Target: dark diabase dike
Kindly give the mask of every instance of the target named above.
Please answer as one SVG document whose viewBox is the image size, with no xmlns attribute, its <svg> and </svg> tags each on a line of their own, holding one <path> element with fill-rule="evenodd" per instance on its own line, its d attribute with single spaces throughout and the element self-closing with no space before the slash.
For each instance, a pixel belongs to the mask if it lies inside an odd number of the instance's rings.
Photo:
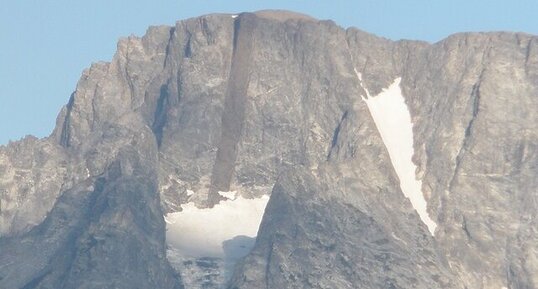
<svg viewBox="0 0 538 289">
<path fill-rule="evenodd" d="M 271 196 L 252 252 L 238 264 L 227 288 L 500 288 L 527 289 L 538 287 L 538 37 L 521 33 L 460 33 L 433 44 L 417 41 L 390 41 L 353 28 L 343 29 L 334 23 L 286 11 L 262 11 L 237 15 L 214 14 L 177 22 L 174 27 L 150 27 L 145 36 L 121 39 L 113 61 L 96 63 L 84 71 L 68 104 L 60 112 L 55 130 L 47 139 L 28 137 L 0 148 L 0 288 L 183 288 L 183 283 L 166 258 L 164 214 L 177 211 L 189 198 L 200 207 L 211 207 L 221 199 L 218 191 L 236 190 L 249 199 L 269 192 Z M 399 187 L 399 181 L 382 140 L 362 96 L 378 94 L 398 77 L 414 126 L 414 160 L 431 217 L 439 225 L 432 236 Z M 190 198 L 187 189 L 196 193 Z"/>
</svg>

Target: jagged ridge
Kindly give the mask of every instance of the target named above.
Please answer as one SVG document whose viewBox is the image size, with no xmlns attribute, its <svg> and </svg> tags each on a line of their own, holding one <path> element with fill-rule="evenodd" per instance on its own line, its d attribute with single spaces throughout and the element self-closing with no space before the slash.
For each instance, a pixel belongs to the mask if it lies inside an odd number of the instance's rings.
<svg viewBox="0 0 538 289">
<path fill-rule="evenodd" d="M 236 189 L 248 198 L 272 191 L 277 197 L 271 199 L 255 249 L 236 273 L 233 286 L 244 289 L 250 286 L 290 288 L 355 288 L 359 286 L 410 288 L 534 288 L 538 282 L 536 258 L 536 222 L 537 104 L 538 57 L 535 36 L 509 33 L 475 33 L 454 35 L 436 44 L 411 41 L 389 41 L 352 28 L 344 30 L 330 21 L 319 21 L 277 12 L 238 15 L 210 15 L 178 22 L 174 27 L 151 27 L 143 38 L 130 37 L 121 41 L 111 63 L 97 63 L 84 72 L 67 106 L 60 113 L 55 131 L 44 141 L 29 138 L 0 149 L 1 247 L 13 249 L 0 251 L 0 286 L 19 288 L 71 288 L 77 283 L 93 289 L 103 285 L 130 288 L 136 283 L 159 288 L 179 287 L 179 280 L 166 262 L 162 213 L 177 210 L 180 204 L 191 200 L 202 206 L 211 206 L 216 189 Z M 398 77 L 414 124 L 415 157 L 430 213 L 440 226 L 432 239 L 400 189 L 385 148 L 361 97 L 365 92 L 355 76 L 355 68 L 374 96 Z M 119 197 L 105 197 L 108 210 L 75 200 L 64 202 L 75 191 L 97 197 L 100 191 L 84 189 L 111 171 L 127 183 L 111 190 Z M 75 212 L 82 209 L 99 219 L 82 226 L 65 226 L 65 220 L 82 218 Z M 48 236 L 71 242 L 67 255 L 60 254 L 64 248 L 44 247 Z M 142 193 L 126 185 L 131 182 L 149 188 Z M 321 264 L 338 264 L 334 272 L 325 272 Z M 101 280 L 94 266 L 112 274 Z M 116 264 L 102 252 L 114 249 Z M 136 250 L 119 249 L 128 240 Z M 418 273 L 408 268 L 418 265 L 423 269 Z M 71 209 L 62 214 L 55 214 L 66 206 Z M 140 276 L 124 283 L 128 276 Z M 191 198 L 185 190 L 196 192 Z"/>
</svg>

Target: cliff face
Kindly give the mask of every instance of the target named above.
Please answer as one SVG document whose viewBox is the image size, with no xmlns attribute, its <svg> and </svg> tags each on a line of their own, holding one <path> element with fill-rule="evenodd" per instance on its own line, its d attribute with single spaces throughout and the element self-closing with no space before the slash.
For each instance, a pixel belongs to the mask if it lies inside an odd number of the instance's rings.
<svg viewBox="0 0 538 289">
<path fill-rule="evenodd" d="M 512 33 L 480 33 L 456 34 L 436 44 L 412 41 L 390 41 L 352 28 L 344 30 L 330 21 L 320 21 L 291 12 L 267 11 L 237 15 L 209 15 L 178 22 L 174 27 L 151 27 L 145 36 L 122 39 L 111 63 L 95 63 L 83 74 L 68 104 L 59 114 L 56 128 L 50 137 L 40 140 L 29 137 L 0 149 L 0 288 L 182 288 L 182 280 L 166 260 L 165 224 L 163 214 L 179 211 L 182 203 L 193 202 L 201 208 L 214 206 L 223 198 L 218 192 L 234 190 L 247 199 L 272 194 L 253 251 L 237 265 L 228 287 L 232 288 L 535 288 L 538 283 L 538 192 L 538 37 Z M 405 100 L 413 125 L 413 157 L 428 213 L 437 226 L 433 236 L 401 188 L 402 177 L 393 166 L 394 162 L 364 99 L 380 98 L 388 87 L 395 87 Z"/>
</svg>

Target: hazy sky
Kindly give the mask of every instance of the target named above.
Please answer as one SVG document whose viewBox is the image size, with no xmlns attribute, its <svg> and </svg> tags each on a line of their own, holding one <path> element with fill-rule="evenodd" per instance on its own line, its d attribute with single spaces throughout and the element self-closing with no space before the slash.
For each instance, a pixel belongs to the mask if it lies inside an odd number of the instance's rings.
<svg viewBox="0 0 538 289">
<path fill-rule="evenodd" d="M 142 35 L 149 25 L 163 24 L 172 25 L 177 20 L 215 12 L 236 12 L 266 9 L 288 9 L 308 14 L 321 19 L 331 19 L 344 27 L 354 26 L 366 31 L 393 39 L 417 39 L 435 42 L 453 33 L 463 31 L 487 31 L 498 30 L 521 31 L 538 35 L 538 0 L 400 0 L 396 1 L 380 0 L 351 0 L 347 1 L 331 0 L 294 1 L 290 0 L 257 1 L 253 0 L 191 0 L 187 1 L 173 0 L 137 0 L 133 1 L 107 0 L 82 1 L 78 0 L 2 0 L 0 13 L 0 145 L 30 134 L 42 137 L 48 135 L 54 126 L 57 113 L 68 100 L 83 69 L 93 62 L 111 59 L 116 47 L 117 38 L 131 34 Z"/>
</svg>

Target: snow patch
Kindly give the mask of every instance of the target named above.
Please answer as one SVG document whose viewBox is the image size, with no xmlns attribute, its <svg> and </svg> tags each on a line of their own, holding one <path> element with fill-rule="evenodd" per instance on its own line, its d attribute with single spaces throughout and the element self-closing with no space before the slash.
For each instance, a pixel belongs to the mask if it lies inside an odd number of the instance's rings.
<svg viewBox="0 0 538 289">
<path fill-rule="evenodd" d="M 267 203 L 270 197 L 265 195 L 260 198 L 254 199 L 247 199 L 239 196 L 233 200 L 228 197 L 235 197 L 235 192 L 221 192 L 223 196 L 228 198 L 211 208 L 207 208 L 201 209 L 196 207 L 193 202 L 182 205 L 182 211 L 168 214 L 164 217 L 167 223 L 167 243 L 185 257 L 193 257 L 197 258 L 208 257 L 224 258 L 228 254 L 235 248 L 224 248 L 226 244 L 240 236 L 255 238 Z M 241 251 L 245 245 L 240 242 L 236 242 L 238 246 L 237 250 Z"/>
<path fill-rule="evenodd" d="M 237 18 L 238 16 L 239 15 L 235 14 L 231 16 L 233 19 Z"/>
<path fill-rule="evenodd" d="M 225 198 L 230 200 L 234 200 L 236 195 L 236 192 L 234 191 L 222 192 L 224 191 L 219 191 L 218 194 Z"/>
<path fill-rule="evenodd" d="M 412 157 L 414 153 L 413 142 L 413 125 L 411 121 L 411 116 L 401 91 L 400 84 L 401 78 L 396 78 L 391 85 L 376 96 L 372 97 L 369 92 L 362 84 L 362 75 L 355 69 L 357 76 L 368 97 L 361 96 L 367 105 L 389 154 L 393 166 L 399 178 L 402 191 L 409 200 L 433 236 L 437 225 L 429 216 L 427 210 L 427 203 L 422 192 L 422 181 L 416 179 L 416 166 L 412 161 Z"/>
<path fill-rule="evenodd" d="M 181 276 L 188 288 L 221 288 L 231 277 L 236 263 L 250 252 L 254 246 L 258 229 L 262 219 L 265 208 L 269 199 L 268 195 L 253 199 L 247 199 L 238 195 L 234 190 L 230 192 L 218 192 L 227 199 L 211 208 L 197 208 L 192 202 L 182 205 L 182 211 L 168 214 L 164 217 L 167 229 L 166 235 L 168 247 L 167 252 L 167 258 Z M 188 189 L 187 194 L 192 195 Z"/>
<path fill-rule="evenodd" d="M 166 224 L 173 224 L 173 220 L 172 222 L 167 216 L 164 216 L 164 220 Z"/>
<path fill-rule="evenodd" d="M 354 68 L 354 71 L 359 81 L 361 87 L 363 88 L 367 95 L 367 98 L 365 98 L 362 94 L 361 97 L 364 101 L 366 101 L 368 97 L 369 98 L 371 97 L 369 92 L 365 85 L 363 85 L 362 78 L 362 74 L 355 69 L 357 68 Z"/>
</svg>

